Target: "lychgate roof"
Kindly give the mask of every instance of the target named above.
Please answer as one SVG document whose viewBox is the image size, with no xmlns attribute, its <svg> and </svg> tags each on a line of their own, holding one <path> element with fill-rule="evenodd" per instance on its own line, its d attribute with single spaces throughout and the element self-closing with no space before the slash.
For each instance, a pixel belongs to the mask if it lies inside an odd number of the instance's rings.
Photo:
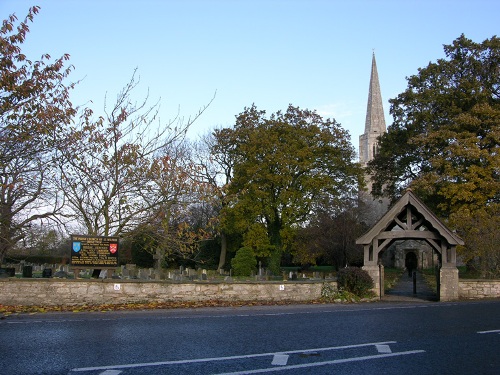
<svg viewBox="0 0 500 375">
<path fill-rule="evenodd" d="M 436 241 L 442 242 L 444 240 L 449 246 L 464 245 L 463 240 L 444 225 L 412 191 L 408 190 L 382 218 L 366 233 L 356 240 L 356 244 L 367 245 L 371 244 L 374 239 L 381 240 L 385 243 L 381 247 L 387 246 L 390 242 L 400 239 L 420 239 L 429 241 L 432 245 Z"/>
</svg>

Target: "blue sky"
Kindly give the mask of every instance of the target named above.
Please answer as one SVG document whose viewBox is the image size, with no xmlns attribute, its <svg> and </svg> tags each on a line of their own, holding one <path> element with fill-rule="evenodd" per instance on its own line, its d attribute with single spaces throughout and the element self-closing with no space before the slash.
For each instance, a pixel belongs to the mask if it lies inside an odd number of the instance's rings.
<svg viewBox="0 0 500 375">
<path fill-rule="evenodd" d="M 105 94 L 110 105 L 137 67 L 141 82 L 134 95 L 137 100 L 142 99 L 148 90 L 152 102 L 161 99 L 161 118 L 164 122 L 174 117 L 178 109 L 185 118 L 193 115 L 217 93 L 212 104 L 190 129 L 189 135 L 192 139 L 216 126 L 232 126 L 236 115 L 253 104 L 269 113 L 287 109 L 288 104 L 315 110 L 325 117 L 334 118 L 350 132 L 354 146 L 358 148 L 358 138 L 364 129 L 372 53 L 375 50 L 387 125 L 391 123 L 388 101 L 406 88 L 406 77 L 417 73 L 419 68 L 444 56 L 442 45 L 449 44 L 463 33 L 478 43 L 500 33 L 500 2 L 496 0 L 451 1 L 445 0 L 371 0 L 332 1 L 308 0 L 198 0 L 78 0 L 0 0 L 0 11 L 4 19 L 13 12 L 23 20 L 29 7 L 36 4 L 42 6 L 22 51 L 33 61 L 46 52 L 55 58 L 68 53 L 75 68 L 71 76 L 73 81 L 84 79 L 72 93 L 72 102 L 77 105 L 89 104 L 98 115 L 103 112 Z"/>
</svg>

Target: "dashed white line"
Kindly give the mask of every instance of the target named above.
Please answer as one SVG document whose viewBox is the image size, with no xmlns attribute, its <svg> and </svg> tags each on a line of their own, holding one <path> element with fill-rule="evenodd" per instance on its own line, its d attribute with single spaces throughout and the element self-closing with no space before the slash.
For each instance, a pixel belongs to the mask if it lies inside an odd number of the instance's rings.
<svg viewBox="0 0 500 375">
<path fill-rule="evenodd" d="M 500 333 L 500 330 L 490 330 L 488 331 L 479 331 L 476 333 L 481 334 L 497 333 Z"/>
<path fill-rule="evenodd" d="M 411 351 L 402 352 L 386 354 L 381 354 L 369 356 L 356 357 L 343 359 L 331 360 L 332 361 L 317 362 L 305 364 L 284 366 L 280 367 L 276 367 L 259 369 L 225 373 L 217 374 L 220 375 L 237 375 L 254 374 L 271 372 L 284 371 L 294 369 L 299 369 L 329 365 L 336 364 L 369 360 L 383 358 L 423 353 L 426 352 L 423 350 L 415 350 Z"/>
<path fill-rule="evenodd" d="M 283 366 L 287 365 L 288 359 L 289 359 L 289 355 L 283 354 L 275 354 L 271 363 L 272 365 L 279 366 Z"/>
<path fill-rule="evenodd" d="M 383 344 L 379 344 L 375 345 L 378 352 L 378 353 L 385 354 L 392 353 L 391 349 L 390 349 L 389 345 Z"/>
<path fill-rule="evenodd" d="M 277 352 L 260 353 L 256 354 L 220 357 L 193 359 L 166 361 L 146 363 L 128 364 L 109 366 L 103 366 L 79 368 L 72 369 L 71 372 L 78 372 L 93 371 L 113 369 L 125 369 L 154 366 L 160 366 L 182 364 L 199 363 L 217 361 L 223 361 L 239 359 L 258 358 L 256 357 L 274 356 L 277 354 L 299 354 L 303 353 L 325 351 L 349 349 L 355 348 L 396 343 L 395 341 L 387 341 L 385 342 L 379 342 L 330 347 L 301 350 L 297 350 L 275 353 Z"/>
</svg>

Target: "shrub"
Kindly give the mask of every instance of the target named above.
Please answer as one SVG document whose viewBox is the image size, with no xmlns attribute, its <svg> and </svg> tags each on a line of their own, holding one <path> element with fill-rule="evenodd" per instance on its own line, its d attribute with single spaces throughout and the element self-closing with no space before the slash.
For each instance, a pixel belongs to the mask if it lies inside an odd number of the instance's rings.
<svg viewBox="0 0 500 375">
<path fill-rule="evenodd" d="M 349 292 L 354 294 L 360 297 L 367 295 L 374 285 L 372 279 L 368 273 L 364 270 L 360 268 L 354 267 L 350 267 L 339 270 L 337 277 L 338 288 Z"/>
<path fill-rule="evenodd" d="M 255 270 L 257 265 L 257 261 L 254 253 L 252 249 L 248 247 L 241 247 L 236 253 L 235 257 L 231 260 L 231 264 L 233 271 L 234 276 L 250 276 Z"/>
<path fill-rule="evenodd" d="M 327 283 L 324 283 L 322 287 L 320 300 L 327 303 L 338 303 L 336 302 L 345 303 L 352 303 L 359 302 L 362 298 L 342 288 L 338 289 Z"/>
</svg>

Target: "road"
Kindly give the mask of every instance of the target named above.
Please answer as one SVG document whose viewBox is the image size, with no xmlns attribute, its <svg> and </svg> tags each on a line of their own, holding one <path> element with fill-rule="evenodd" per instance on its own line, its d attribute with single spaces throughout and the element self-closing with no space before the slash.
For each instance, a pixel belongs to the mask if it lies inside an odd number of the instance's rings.
<svg viewBox="0 0 500 375">
<path fill-rule="evenodd" d="M 0 374 L 130 375 L 143 374 L 255 374 L 260 373 L 285 374 L 500 374 L 500 300 L 491 301 L 444 303 L 370 303 L 346 305 L 303 305 L 256 307 L 190 309 L 96 313 L 58 313 L 12 316 L 0 321 Z"/>
</svg>

